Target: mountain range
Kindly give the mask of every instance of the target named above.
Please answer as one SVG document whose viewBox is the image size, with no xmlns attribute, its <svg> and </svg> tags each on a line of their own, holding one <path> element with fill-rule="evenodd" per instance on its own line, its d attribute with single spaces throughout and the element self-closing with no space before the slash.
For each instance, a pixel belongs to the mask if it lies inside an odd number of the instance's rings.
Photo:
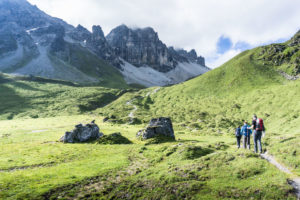
<svg viewBox="0 0 300 200">
<path fill-rule="evenodd" d="M 60 19 L 48 15 L 25 0 L 0 0 L 0 71 L 7 73 L 18 75 L 26 75 L 39 76 L 47 78 L 65 80 L 85 84 L 99 84 L 104 86 L 119 87 L 123 87 L 128 84 L 136 84 L 148 87 L 151 86 L 161 86 L 175 84 L 192 78 L 202 74 L 210 70 L 205 64 L 205 60 L 202 56 L 198 56 L 195 50 L 188 51 L 167 46 L 159 39 L 157 31 L 156 33 L 152 27 L 142 28 L 130 28 L 125 25 L 121 25 L 115 28 L 105 37 L 101 27 L 97 25 L 93 26 L 91 31 L 80 25 L 74 27 Z"/>
</svg>

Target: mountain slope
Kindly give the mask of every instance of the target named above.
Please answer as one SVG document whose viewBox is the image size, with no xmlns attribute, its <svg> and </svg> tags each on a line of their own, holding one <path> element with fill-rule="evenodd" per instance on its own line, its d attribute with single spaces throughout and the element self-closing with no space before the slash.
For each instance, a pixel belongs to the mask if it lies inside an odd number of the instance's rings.
<svg viewBox="0 0 300 200">
<path fill-rule="evenodd" d="M 119 26 L 112 30 L 109 35 L 105 36 L 100 26 L 93 25 L 91 32 L 79 24 L 76 28 L 59 19 L 50 16 L 29 3 L 25 0 L 0 0 L 0 71 L 13 74 L 41 76 L 48 78 L 58 79 L 76 82 L 82 84 L 99 84 L 103 86 L 116 87 L 128 87 L 124 80 L 129 84 L 137 84 L 145 86 L 166 85 L 178 83 L 202 74 L 210 70 L 205 65 L 205 59 L 197 54 L 194 49 L 189 52 L 183 50 L 175 50 L 166 46 L 163 42 L 159 40 L 158 35 L 152 28 L 136 29 L 131 29 L 124 25 Z M 142 66 L 147 69 L 141 71 Z M 149 74 L 149 70 L 154 72 Z"/>
<path fill-rule="evenodd" d="M 106 114 L 113 114 L 122 122 L 126 122 L 130 121 L 128 115 L 133 106 L 125 103 L 132 99 L 132 104 L 138 107 L 135 113 L 135 122 L 147 122 L 150 118 L 162 116 L 169 116 L 184 129 L 193 130 L 194 134 L 207 135 L 229 135 L 233 134 L 235 126 L 242 125 L 243 120 L 251 121 L 251 117 L 255 113 L 264 119 L 267 129 L 267 136 L 266 141 L 267 149 L 278 157 L 284 163 L 294 170 L 294 172 L 300 175 L 299 167 L 300 161 L 298 153 L 293 154 L 300 141 L 299 133 L 300 127 L 300 80 L 289 80 L 279 71 L 285 63 L 289 63 L 293 55 L 299 55 L 299 43 L 293 47 L 298 50 L 282 61 L 282 65 L 277 66 L 272 63 L 267 63 L 261 53 L 275 45 L 276 44 L 257 48 L 243 52 L 218 68 L 204 74 L 204 75 L 183 83 L 169 87 L 160 88 L 157 92 L 153 93 L 154 89 L 142 90 L 133 94 L 127 94 L 100 110 Z M 279 45 L 289 48 L 289 45 L 299 33 L 297 33 L 293 38 L 285 43 Z M 298 61 L 293 61 L 296 67 L 299 63 Z M 289 138 L 287 142 L 282 143 L 282 140 Z M 296 73 L 296 77 L 300 73 Z"/>
<path fill-rule="evenodd" d="M 0 71 L 7 73 L 40 76 L 50 78 L 71 81 L 83 84 L 98 84 L 109 87 L 128 87 L 120 72 L 114 67 L 102 58 L 97 56 L 84 46 L 80 44 L 80 41 L 72 41 L 69 39 L 72 34 L 74 35 L 75 28 L 60 19 L 54 18 L 41 11 L 35 6 L 33 6 L 24 0 L 2 0 L 0 3 L 0 22 L 1 26 L 0 31 Z"/>
</svg>

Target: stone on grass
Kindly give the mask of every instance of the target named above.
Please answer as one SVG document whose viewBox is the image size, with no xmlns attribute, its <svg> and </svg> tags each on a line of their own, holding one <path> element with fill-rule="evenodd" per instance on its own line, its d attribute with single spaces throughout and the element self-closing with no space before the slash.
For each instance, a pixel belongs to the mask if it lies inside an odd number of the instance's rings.
<svg viewBox="0 0 300 200">
<path fill-rule="evenodd" d="M 109 117 L 105 117 L 103 120 L 103 122 L 107 122 L 109 119 Z"/>
<path fill-rule="evenodd" d="M 96 140 L 102 136 L 104 134 L 99 131 L 99 127 L 92 121 L 91 123 L 84 125 L 80 124 L 76 125 L 74 130 L 70 132 L 66 132 L 60 139 L 61 142 L 68 143 L 81 143 L 88 142 Z"/>
<path fill-rule="evenodd" d="M 146 129 L 141 130 L 137 133 L 137 137 L 138 137 L 144 140 L 157 137 L 166 137 L 175 140 L 175 137 L 173 128 L 172 123 L 170 118 L 160 117 L 161 118 L 151 119 L 149 123 L 149 124 L 146 128 Z"/>
</svg>

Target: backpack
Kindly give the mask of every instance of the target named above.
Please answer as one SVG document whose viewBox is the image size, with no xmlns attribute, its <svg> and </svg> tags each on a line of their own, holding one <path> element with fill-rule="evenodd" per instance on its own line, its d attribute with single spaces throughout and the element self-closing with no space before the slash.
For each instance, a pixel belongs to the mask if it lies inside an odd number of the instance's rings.
<svg viewBox="0 0 300 200">
<path fill-rule="evenodd" d="M 241 135 L 245 135 L 246 137 L 247 134 L 247 130 L 248 132 L 247 127 L 247 125 L 243 125 L 241 129 Z"/>
<path fill-rule="evenodd" d="M 252 134 L 252 130 L 249 128 L 252 126 L 248 126 L 249 130 L 248 128 L 248 135 L 251 135 Z"/>
<path fill-rule="evenodd" d="M 256 122 L 256 130 L 261 131 L 265 131 L 263 120 L 264 119 L 258 118 Z"/>
<path fill-rule="evenodd" d="M 239 128 L 237 128 L 235 132 L 236 137 L 237 136 L 241 136 L 241 129 Z"/>
</svg>

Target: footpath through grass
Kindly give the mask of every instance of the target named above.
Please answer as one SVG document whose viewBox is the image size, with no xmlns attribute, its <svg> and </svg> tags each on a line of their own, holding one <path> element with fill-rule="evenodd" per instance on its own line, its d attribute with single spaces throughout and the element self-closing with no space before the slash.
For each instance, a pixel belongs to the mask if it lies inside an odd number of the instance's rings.
<svg viewBox="0 0 300 200">
<path fill-rule="evenodd" d="M 295 199 L 291 193 L 291 189 L 286 182 L 287 176 L 256 155 L 246 150 L 237 150 L 235 146 L 235 137 L 227 135 L 202 135 L 183 128 L 178 123 L 174 124 L 177 141 L 149 145 L 136 139 L 135 134 L 145 125 L 117 125 L 101 122 L 102 118 L 84 115 L 33 119 L 21 119 L 0 121 L 1 132 L 0 139 L 0 199 L 43 199 L 62 197 L 69 199 L 77 197 L 87 199 L 99 198 L 106 199 L 120 198 L 131 199 L 181 199 L 185 198 L 194 199 L 214 199 L 218 198 L 227 199 L 237 198 L 242 199 L 284 199 L 288 198 Z M 114 132 L 121 132 L 123 136 L 130 140 L 133 144 L 115 145 L 108 145 L 91 143 L 85 144 L 64 144 L 56 142 L 65 131 L 70 130 L 78 123 L 86 123 L 96 119 L 101 131 L 105 134 L 110 134 Z"/>
</svg>

